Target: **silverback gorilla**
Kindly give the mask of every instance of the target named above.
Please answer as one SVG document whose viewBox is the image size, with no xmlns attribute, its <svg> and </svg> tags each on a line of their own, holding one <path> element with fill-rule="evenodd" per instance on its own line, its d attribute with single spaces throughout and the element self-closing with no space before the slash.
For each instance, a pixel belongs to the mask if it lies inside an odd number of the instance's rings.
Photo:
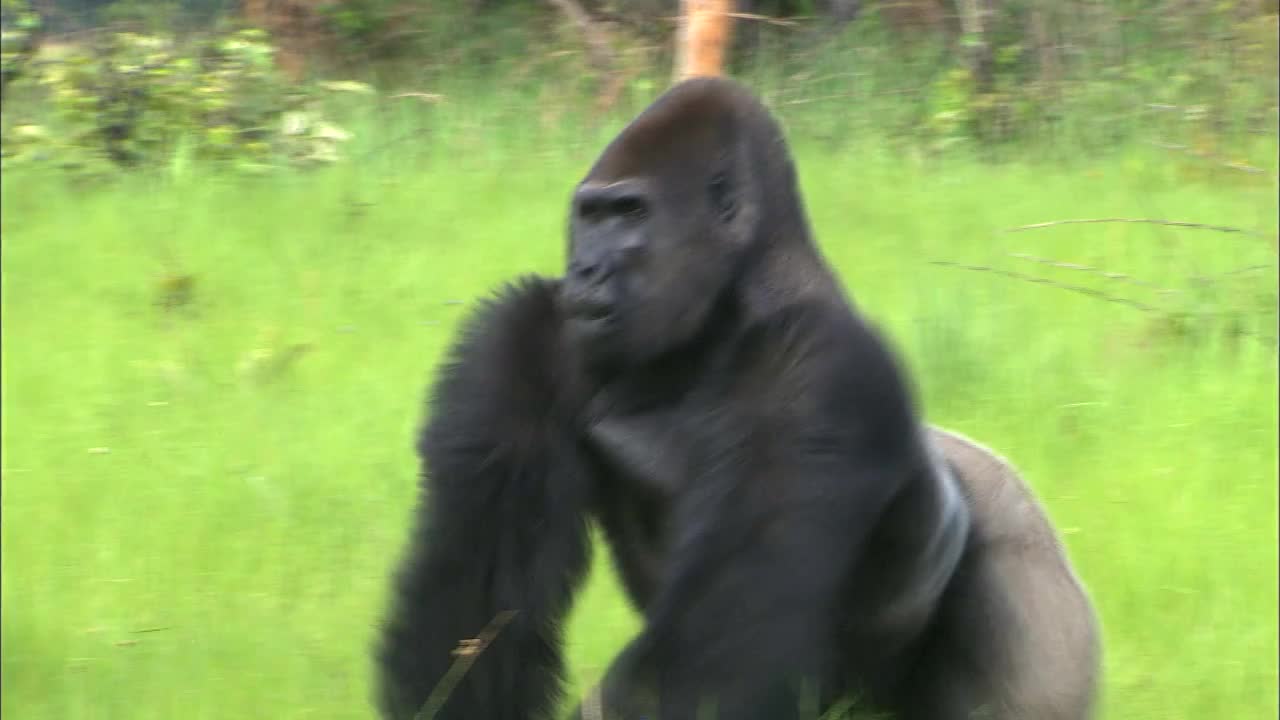
<svg viewBox="0 0 1280 720">
<path fill-rule="evenodd" d="M 379 705 L 385 718 L 413 718 L 457 659 L 453 651 L 503 612 L 515 613 L 438 706 L 435 718 L 514 720 L 554 716 L 561 693 L 561 625 L 588 564 L 590 520 L 599 522 L 645 624 L 573 717 L 635 720 L 760 719 L 812 716 L 849 696 L 901 720 L 1077 720 L 1091 716 L 1101 652 L 1094 612 L 1038 502 L 1009 465 L 967 439 L 924 425 L 905 376 L 887 345 L 858 314 L 814 244 L 781 128 L 751 93 L 728 79 L 700 78 L 676 85 L 641 114 L 605 150 L 572 197 L 567 269 L 561 279 L 525 278 L 507 287 L 470 318 L 432 390 L 430 419 L 419 441 L 425 486 L 415 530 L 395 583 L 393 605 L 378 647 Z"/>
</svg>

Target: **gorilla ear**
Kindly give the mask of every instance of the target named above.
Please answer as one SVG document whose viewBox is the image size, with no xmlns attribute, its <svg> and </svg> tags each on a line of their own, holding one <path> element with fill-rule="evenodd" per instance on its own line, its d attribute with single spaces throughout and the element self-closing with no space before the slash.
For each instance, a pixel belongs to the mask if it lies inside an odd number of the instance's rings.
<svg viewBox="0 0 1280 720">
<path fill-rule="evenodd" d="M 714 174 L 708 185 L 709 199 L 721 222 L 726 224 L 732 221 L 738 212 L 738 189 L 731 180 L 729 173 L 725 171 L 721 171 Z"/>
</svg>

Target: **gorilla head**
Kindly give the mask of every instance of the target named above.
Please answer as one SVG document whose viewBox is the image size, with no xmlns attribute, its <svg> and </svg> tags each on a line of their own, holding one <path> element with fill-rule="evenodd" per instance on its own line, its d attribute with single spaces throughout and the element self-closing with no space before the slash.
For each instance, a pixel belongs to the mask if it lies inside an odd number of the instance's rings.
<svg viewBox="0 0 1280 720">
<path fill-rule="evenodd" d="M 745 298 L 744 290 L 755 292 L 783 286 L 759 277 L 768 258 L 779 259 L 790 245 L 813 254 L 794 171 L 781 128 L 749 92 L 720 78 L 690 80 L 671 90 L 635 119 L 608 147 L 575 190 L 571 210 L 568 266 L 563 282 L 561 299 L 572 337 L 590 359 L 608 364 L 638 365 L 694 339 L 730 297 Z"/>
</svg>

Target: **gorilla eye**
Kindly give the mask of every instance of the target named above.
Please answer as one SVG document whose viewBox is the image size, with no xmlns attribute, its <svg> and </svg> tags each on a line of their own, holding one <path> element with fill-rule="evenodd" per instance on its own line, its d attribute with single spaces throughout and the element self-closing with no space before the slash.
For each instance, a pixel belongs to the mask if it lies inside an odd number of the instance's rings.
<svg viewBox="0 0 1280 720">
<path fill-rule="evenodd" d="M 721 221 L 726 222 L 731 221 L 737 212 L 737 201 L 731 184 L 725 173 L 717 173 L 710 181 L 708 189 L 712 205 L 720 215 Z"/>
<path fill-rule="evenodd" d="M 577 212 L 583 219 L 594 222 L 599 222 L 609 219 L 620 219 L 630 221 L 639 221 L 644 219 L 648 212 L 648 204 L 646 198 L 640 193 L 615 194 L 596 191 L 588 191 L 580 194 Z"/>
<path fill-rule="evenodd" d="M 639 220 L 644 218 L 647 214 L 647 208 L 645 203 L 641 198 L 634 196 L 624 196 L 614 201 L 612 210 L 615 215 L 624 218 L 631 220 Z"/>
</svg>

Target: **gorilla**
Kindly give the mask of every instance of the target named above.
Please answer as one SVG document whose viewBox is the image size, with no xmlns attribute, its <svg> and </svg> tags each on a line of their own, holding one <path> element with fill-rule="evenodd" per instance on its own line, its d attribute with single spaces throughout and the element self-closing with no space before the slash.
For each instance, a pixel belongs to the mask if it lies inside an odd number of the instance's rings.
<svg viewBox="0 0 1280 720">
<path fill-rule="evenodd" d="M 507 285 L 468 319 L 432 390 L 429 419 L 419 439 L 424 491 L 377 650 L 378 704 L 385 718 L 413 718 L 428 702 L 436 718 L 515 720 L 553 716 L 562 697 L 562 623 L 588 566 L 591 522 L 601 526 L 625 588 L 643 616 L 643 627 L 572 717 L 632 720 L 811 718 L 847 698 L 901 720 L 1079 720 L 1092 715 L 1101 650 L 1095 613 L 1043 511 L 1013 468 L 986 448 L 924 423 L 903 370 L 888 345 L 855 309 L 812 239 L 790 154 L 778 124 L 750 91 L 725 78 L 696 78 L 671 87 L 610 143 L 572 195 L 566 272 L 559 278 L 526 277 Z M 486 640 L 473 639 L 500 614 L 511 620 Z"/>
</svg>

